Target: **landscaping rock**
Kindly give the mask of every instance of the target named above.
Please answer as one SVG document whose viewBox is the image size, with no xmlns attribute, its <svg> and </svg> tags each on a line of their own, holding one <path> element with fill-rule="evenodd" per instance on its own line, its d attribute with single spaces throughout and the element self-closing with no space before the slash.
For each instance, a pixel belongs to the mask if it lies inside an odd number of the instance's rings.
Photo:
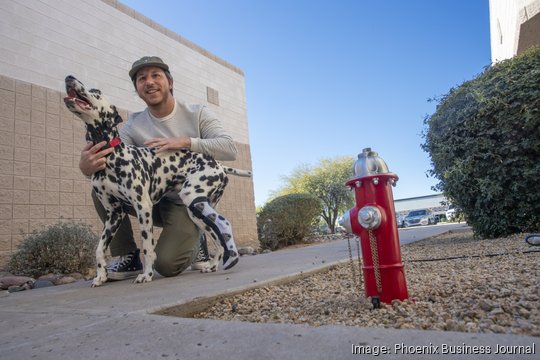
<svg viewBox="0 0 540 360">
<path fill-rule="evenodd" d="M 77 281 L 84 280 L 85 280 L 84 274 L 83 276 L 81 273 L 71 273 L 66 276 L 68 276 L 73 278 L 77 280 Z"/>
<path fill-rule="evenodd" d="M 24 276 L 20 276 L 6 275 L 8 276 L 1 277 L 0 280 L 0 289 L 4 290 L 8 289 L 13 286 L 20 286 L 24 284 L 28 283 L 32 284 L 35 280 L 33 278 Z"/>
<path fill-rule="evenodd" d="M 255 253 L 255 251 L 253 247 L 247 246 L 248 247 L 244 247 L 238 248 L 238 253 L 241 255 L 251 255 Z"/>
<path fill-rule="evenodd" d="M 54 285 L 62 285 L 72 283 L 77 281 L 78 280 L 73 277 L 69 276 L 65 276 L 58 278 L 55 282 L 54 280 Z"/>
<path fill-rule="evenodd" d="M 17 292 L 21 291 L 28 290 L 32 289 L 33 286 L 32 283 L 28 282 L 21 285 L 13 285 L 8 288 L 8 292 L 10 293 Z"/>
<path fill-rule="evenodd" d="M 38 278 L 38 280 L 40 280 L 49 281 L 53 283 L 58 280 L 61 276 L 61 275 L 50 273 L 49 274 L 43 275 Z"/>
<path fill-rule="evenodd" d="M 276 286 L 263 286 L 229 298 L 222 299 L 194 317 L 224 320 L 238 320 L 254 322 L 292 323 L 319 326 L 332 324 L 365 327 L 493 333 L 540 336 L 540 295 L 538 291 L 538 265 L 540 253 L 524 253 L 530 249 L 519 234 L 507 238 L 480 240 L 473 237 L 472 231 L 446 235 L 413 243 L 401 247 L 409 299 L 381 305 L 380 309 L 374 310 L 370 300 L 365 298 L 361 273 L 355 258 L 356 278 L 352 275 L 350 262 L 330 267 L 328 271 L 312 275 L 287 284 Z M 446 259 L 437 261 L 423 260 Z"/>
</svg>

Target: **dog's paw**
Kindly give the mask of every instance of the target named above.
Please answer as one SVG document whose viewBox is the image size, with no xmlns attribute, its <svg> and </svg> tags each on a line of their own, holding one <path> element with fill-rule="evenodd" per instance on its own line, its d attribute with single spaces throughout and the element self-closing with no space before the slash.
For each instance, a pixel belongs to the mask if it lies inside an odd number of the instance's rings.
<svg viewBox="0 0 540 360">
<path fill-rule="evenodd" d="M 97 287 L 102 286 L 106 281 L 107 283 L 107 272 L 102 269 L 103 268 L 98 268 L 96 276 L 93 280 L 92 283 L 92 287 Z"/>
<path fill-rule="evenodd" d="M 104 279 L 102 277 L 98 276 L 94 278 L 92 282 L 92 288 L 102 286 L 107 280 L 106 276 Z"/>
<path fill-rule="evenodd" d="M 219 260 L 222 257 L 218 256 L 214 256 L 210 258 L 210 259 L 201 270 L 202 273 L 208 273 L 215 272 L 218 270 Z"/>
<path fill-rule="evenodd" d="M 145 274 L 144 273 L 139 275 L 138 275 L 134 282 L 135 283 L 142 283 L 151 282 L 153 277 L 151 276 L 153 275 Z"/>
<path fill-rule="evenodd" d="M 217 265 L 209 265 L 201 269 L 201 273 L 207 273 L 216 272 L 217 270 Z"/>
</svg>

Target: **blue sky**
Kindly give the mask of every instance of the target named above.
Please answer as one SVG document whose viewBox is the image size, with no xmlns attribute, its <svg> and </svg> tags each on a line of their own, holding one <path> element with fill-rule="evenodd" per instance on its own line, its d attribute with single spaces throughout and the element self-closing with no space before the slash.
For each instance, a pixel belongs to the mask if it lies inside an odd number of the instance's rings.
<svg viewBox="0 0 540 360">
<path fill-rule="evenodd" d="M 420 148 L 424 117 L 435 112 L 435 103 L 427 100 L 445 94 L 449 89 L 475 77 L 490 63 L 489 10 L 488 0 L 272 0 L 120 0 L 129 6 L 243 70 L 245 75 L 249 132 L 253 164 L 256 205 L 264 205 L 270 192 L 280 187 L 283 175 L 288 175 L 301 164 L 316 164 L 320 159 L 341 156 L 356 156 L 366 146 L 378 152 L 400 179 L 394 189 L 394 199 L 434 194 L 431 188 L 437 181 L 425 174 L 430 167 L 429 156 Z"/>
</svg>

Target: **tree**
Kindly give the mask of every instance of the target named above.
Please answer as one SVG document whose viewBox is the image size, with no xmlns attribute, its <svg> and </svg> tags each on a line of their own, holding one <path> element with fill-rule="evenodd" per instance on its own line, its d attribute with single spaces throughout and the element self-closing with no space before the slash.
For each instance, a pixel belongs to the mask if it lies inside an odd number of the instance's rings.
<svg viewBox="0 0 540 360">
<path fill-rule="evenodd" d="M 540 47 L 536 47 L 514 58 L 499 63 L 487 69 L 476 78 L 452 89 L 439 100 L 435 113 L 425 119 L 424 143 L 422 147 L 431 157 L 432 169 L 428 172 L 440 181 L 435 189 L 441 191 L 456 205 L 460 207 L 477 235 L 484 237 L 496 237 L 520 232 L 537 231 L 540 226 L 540 112 Z"/>
<path fill-rule="evenodd" d="M 293 171 L 291 175 L 284 178 L 285 183 L 276 193 L 276 195 L 282 195 L 294 193 L 307 193 L 315 196 L 321 201 L 322 207 L 320 215 L 327 225 L 331 233 L 335 233 L 335 226 L 338 216 L 353 207 L 354 199 L 353 195 L 345 184 L 346 181 L 352 177 L 352 169 L 354 162 L 354 158 L 350 157 L 338 157 L 331 159 L 323 159 L 315 166 L 311 167 L 305 164 L 301 165 Z"/>
</svg>

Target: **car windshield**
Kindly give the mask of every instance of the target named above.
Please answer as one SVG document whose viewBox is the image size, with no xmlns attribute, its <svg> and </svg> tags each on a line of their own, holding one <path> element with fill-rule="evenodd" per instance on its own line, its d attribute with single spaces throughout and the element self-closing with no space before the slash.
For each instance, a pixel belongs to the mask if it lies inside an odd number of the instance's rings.
<svg viewBox="0 0 540 360">
<path fill-rule="evenodd" d="M 417 216 L 426 215 L 427 213 L 427 211 L 425 210 L 418 210 L 416 211 L 411 211 L 408 216 L 410 217 Z"/>
</svg>

